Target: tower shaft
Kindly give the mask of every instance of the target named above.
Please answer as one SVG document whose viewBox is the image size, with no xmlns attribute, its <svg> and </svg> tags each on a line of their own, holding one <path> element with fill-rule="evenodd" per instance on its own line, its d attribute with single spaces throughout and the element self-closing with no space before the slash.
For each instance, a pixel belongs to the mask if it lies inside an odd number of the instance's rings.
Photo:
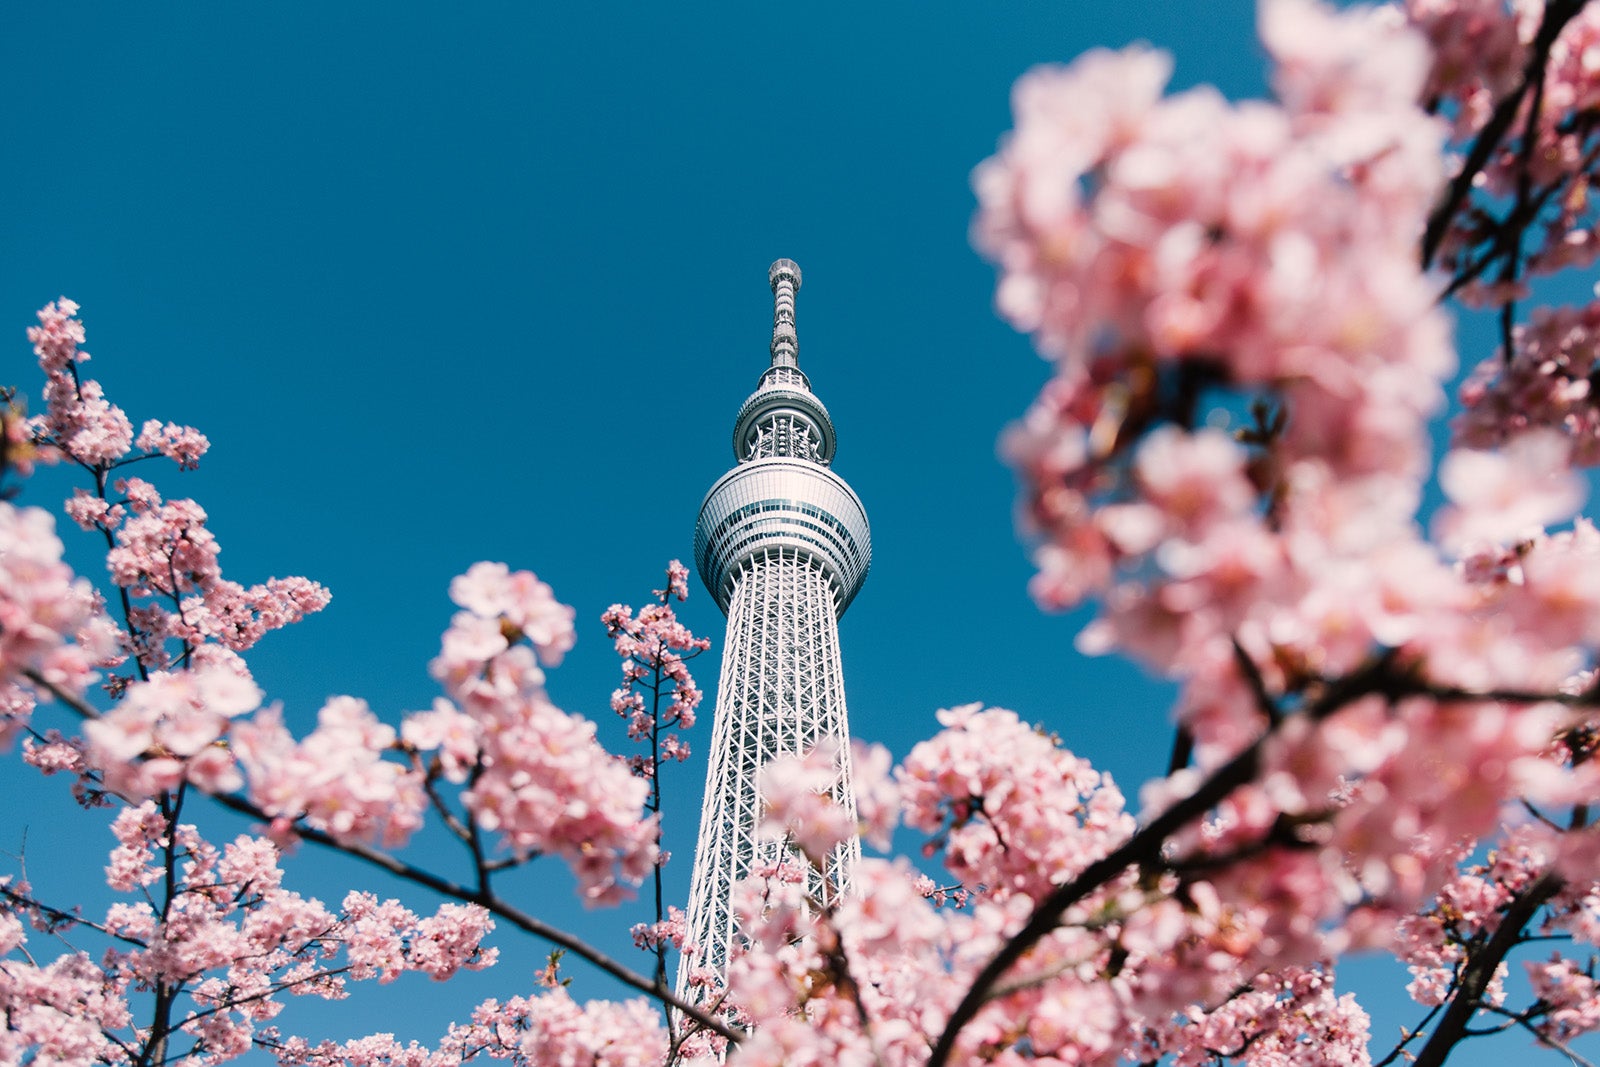
<svg viewBox="0 0 1600 1067">
<path fill-rule="evenodd" d="M 747 561 L 734 578 L 717 700 L 706 800 L 697 848 L 688 920 L 692 939 L 701 949 L 696 964 L 724 971 L 734 932 L 731 887 L 760 867 L 778 862 L 784 845 L 777 839 L 760 840 L 756 830 L 763 813 L 758 781 L 763 766 L 775 757 L 804 754 L 824 742 L 847 744 L 848 728 L 832 583 L 818 562 L 793 549 L 772 548 Z M 810 895 L 823 902 L 845 889 L 849 871 L 860 855 L 859 840 L 852 839 L 836 851 L 826 873 L 809 870 Z M 855 809 L 847 756 L 843 755 L 832 797 L 853 814 Z"/>
</svg>

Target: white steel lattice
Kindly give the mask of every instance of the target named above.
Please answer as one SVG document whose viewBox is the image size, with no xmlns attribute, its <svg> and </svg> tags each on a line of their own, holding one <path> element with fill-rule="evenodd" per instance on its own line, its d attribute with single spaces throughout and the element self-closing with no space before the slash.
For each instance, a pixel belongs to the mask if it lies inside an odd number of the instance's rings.
<svg viewBox="0 0 1600 1067">
<path fill-rule="evenodd" d="M 737 465 L 714 484 L 702 506 L 696 531 L 695 556 L 700 574 L 729 618 L 714 719 L 706 793 L 689 897 L 688 940 L 697 953 L 680 961 L 677 991 L 687 1000 L 701 999 L 688 976 L 702 967 L 724 974 L 736 934 L 730 900 L 734 884 L 781 856 L 784 842 L 757 838 L 763 810 L 759 781 L 763 766 L 775 757 L 804 754 L 826 741 L 837 747 L 839 772 L 831 794 L 853 815 L 847 719 L 836 622 L 862 585 L 871 559 L 870 533 L 864 508 L 849 485 L 828 468 L 836 448 L 832 423 L 799 367 L 793 308 L 800 270 L 789 260 L 778 260 L 769 273 L 775 299 L 772 362 L 737 417 L 733 443 Z M 861 847 L 854 837 L 837 848 L 823 871 L 811 871 L 809 890 L 824 902 L 845 891 Z"/>
<path fill-rule="evenodd" d="M 707 792 L 697 848 L 688 922 L 692 941 L 701 950 L 696 965 L 724 970 L 733 933 L 730 897 L 732 887 L 756 866 L 778 860 L 782 841 L 757 839 L 756 828 L 762 814 L 757 782 L 763 766 L 774 757 L 806 753 L 826 738 L 841 742 L 841 772 L 832 795 L 854 813 L 854 796 L 849 782 L 848 729 L 832 585 L 822 568 L 805 553 L 777 547 L 747 561 L 735 577 L 715 715 Z M 850 871 L 861 850 L 854 838 L 835 852 L 827 880 L 813 870 L 809 890 L 823 901 L 846 888 Z"/>
</svg>

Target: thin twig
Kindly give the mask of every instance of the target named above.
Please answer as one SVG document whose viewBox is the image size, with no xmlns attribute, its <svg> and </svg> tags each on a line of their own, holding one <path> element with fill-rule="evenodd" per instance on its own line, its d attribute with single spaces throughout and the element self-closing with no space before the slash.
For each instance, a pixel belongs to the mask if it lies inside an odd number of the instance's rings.
<svg viewBox="0 0 1600 1067">
<path fill-rule="evenodd" d="M 445 896 L 479 905 L 515 927 L 567 949 L 623 983 L 660 1001 L 665 1005 L 680 1011 L 708 1029 L 731 1041 L 740 1040 L 736 1033 L 698 1009 L 579 939 L 514 907 L 499 897 L 460 885 L 389 854 L 360 843 L 341 841 L 324 832 L 305 826 L 297 826 L 294 831 L 305 840 L 338 851 Z M 272 817 L 244 798 L 229 794 L 212 794 L 213 799 L 227 808 L 264 822 L 270 822 Z"/>
<path fill-rule="evenodd" d="M 1267 689 L 1265 681 L 1259 667 L 1243 647 L 1236 636 L 1230 638 L 1235 663 L 1248 685 L 1257 707 L 1270 725 L 1276 725 L 1282 718 L 1281 710 Z"/>
<path fill-rule="evenodd" d="M 1407 1045 L 1424 1033 L 1433 1020 L 1443 1008 L 1445 1001 L 1433 1006 L 1414 1029 L 1408 1031 L 1402 1028 L 1402 1039 L 1394 1047 L 1387 1056 L 1373 1064 L 1372 1067 L 1387 1067 L 1402 1055 Z M 1451 989 L 1455 989 L 1455 982 L 1453 978 Z"/>
<path fill-rule="evenodd" d="M 1484 1010 L 1493 1013 L 1505 1015 L 1515 1024 L 1520 1025 L 1531 1033 L 1539 1043 L 1565 1055 L 1575 1067 L 1597 1067 L 1594 1063 L 1576 1052 L 1566 1043 L 1540 1032 L 1526 1015 L 1510 1012 L 1503 1008 L 1492 1005 L 1485 1005 Z"/>
</svg>

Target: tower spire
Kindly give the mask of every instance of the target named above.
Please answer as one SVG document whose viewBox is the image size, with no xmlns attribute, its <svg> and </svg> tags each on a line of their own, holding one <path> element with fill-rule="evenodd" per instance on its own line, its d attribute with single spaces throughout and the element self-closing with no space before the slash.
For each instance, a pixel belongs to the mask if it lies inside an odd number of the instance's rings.
<svg viewBox="0 0 1600 1067">
<path fill-rule="evenodd" d="M 770 347 L 772 367 L 798 367 L 798 344 L 795 323 L 795 296 L 801 285 L 801 273 L 796 263 L 784 257 L 774 262 L 769 269 L 769 282 L 774 295 L 774 313 L 773 334 Z"/>
</svg>

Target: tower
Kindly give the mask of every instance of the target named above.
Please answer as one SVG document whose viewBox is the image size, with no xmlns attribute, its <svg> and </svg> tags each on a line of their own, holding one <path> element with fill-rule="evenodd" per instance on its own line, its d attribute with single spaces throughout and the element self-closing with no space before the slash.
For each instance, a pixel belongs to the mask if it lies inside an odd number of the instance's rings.
<svg viewBox="0 0 1600 1067">
<path fill-rule="evenodd" d="M 706 792 L 689 896 L 688 938 L 700 954 L 679 964 L 678 989 L 689 997 L 686 978 L 695 966 L 725 973 L 732 933 L 731 888 L 758 864 L 778 858 L 782 842 L 757 840 L 756 829 L 763 811 L 757 781 L 763 765 L 774 757 L 804 753 L 826 739 L 837 739 L 841 764 L 833 796 L 853 813 L 846 710 L 836 623 L 863 583 L 871 559 L 870 532 L 863 505 L 849 485 L 829 468 L 835 452 L 835 431 L 827 412 L 798 365 L 794 307 L 802 276 L 795 262 L 780 258 L 768 271 L 775 302 L 770 364 L 737 414 L 732 440 L 737 464 L 715 483 L 703 501 L 696 526 L 695 557 L 699 573 L 728 620 L 715 712 Z M 811 890 L 821 900 L 843 889 L 861 849 L 855 838 L 836 849 L 826 876 L 813 871 Z"/>
</svg>

